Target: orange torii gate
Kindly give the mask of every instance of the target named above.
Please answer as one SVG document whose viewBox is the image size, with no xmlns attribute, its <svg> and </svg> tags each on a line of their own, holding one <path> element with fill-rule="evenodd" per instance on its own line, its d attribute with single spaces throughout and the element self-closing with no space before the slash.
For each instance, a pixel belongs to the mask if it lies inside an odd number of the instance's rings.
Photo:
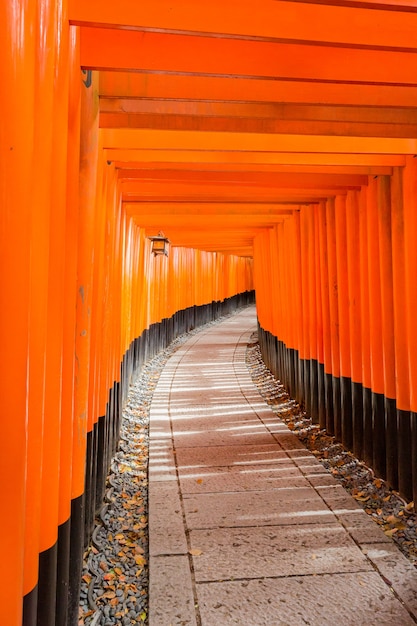
<svg viewBox="0 0 417 626">
<path fill-rule="evenodd" d="M 184 330 L 250 299 L 254 285 L 265 361 L 319 422 L 409 498 L 417 497 L 417 331 L 415 326 L 417 253 L 416 236 L 417 161 L 416 72 L 417 0 L 258 1 L 255 11 L 250 0 L 176 1 L 39 0 L 5 0 L 0 7 L 2 75 L 2 115 L 0 119 L 1 266 L 2 434 L 3 511 L 0 534 L 8 578 L 8 624 L 45 626 L 77 623 L 78 582 L 82 552 L 102 490 L 109 459 L 116 446 L 118 419 L 130 379 L 146 358 Z M 172 242 L 169 258 L 152 257 L 148 238 L 162 230 Z"/>
</svg>

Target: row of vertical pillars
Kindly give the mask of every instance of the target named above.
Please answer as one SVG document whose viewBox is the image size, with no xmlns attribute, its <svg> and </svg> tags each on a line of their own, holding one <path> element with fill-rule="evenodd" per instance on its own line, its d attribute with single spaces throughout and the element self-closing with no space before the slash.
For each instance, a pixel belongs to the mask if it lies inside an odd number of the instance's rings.
<svg viewBox="0 0 417 626">
<path fill-rule="evenodd" d="M 179 336 L 254 302 L 254 292 L 245 292 L 221 301 L 215 301 L 206 305 L 194 306 L 177 312 L 172 317 L 153 324 L 132 342 L 122 361 L 120 382 L 115 382 L 109 392 L 106 413 L 99 418 L 87 435 L 86 471 L 84 493 L 72 502 L 70 519 L 59 527 L 57 544 L 40 554 L 38 584 L 34 590 L 25 596 L 23 603 L 23 626 L 77 626 L 80 588 L 84 549 L 89 545 L 97 516 L 101 509 L 105 493 L 106 481 L 112 458 L 118 447 L 122 408 L 127 399 L 129 388 L 141 371 L 144 364 Z"/>
<path fill-rule="evenodd" d="M 417 329 L 413 319 L 416 303 L 415 277 L 417 273 L 416 232 L 417 159 L 407 158 L 406 167 L 394 169 L 392 176 L 369 177 L 368 185 L 356 191 L 312 205 L 300 207 L 259 244 L 255 264 L 263 259 L 263 275 L 255 280 L 260 328 L 260 343 L 264 361 L 275 376 L 283 381 L 292 397 L 302 404 L 315 422 L 325 429 L 407 499 L 417 499 Z"/>
</svg>

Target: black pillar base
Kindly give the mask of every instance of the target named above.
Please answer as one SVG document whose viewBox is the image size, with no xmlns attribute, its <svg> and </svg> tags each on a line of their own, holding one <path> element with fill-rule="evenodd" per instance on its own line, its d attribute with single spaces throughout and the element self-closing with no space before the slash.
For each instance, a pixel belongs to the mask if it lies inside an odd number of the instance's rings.
<svg viewBox="0 0 417 626">
<path fill-rule="evenodd" d="M 373 431 L 372 408 L 372 393 L 371 389 L 364 387 L 363 390 L 363 415 L 364 419 L 363 444 L 363 459 L 367 465 L 372 466 L 373 462 Z"/>
<path fill-rule="evenodd" d="M 22 626 L 37 626 L 37 616 L 38 594 L 38 586 L 36 585 L 34 589 L 30 592 L 25 595 L 23 599 L 23 611 Z"/>
<path fill-rule="evenodd" d="M 397 414 L 396 401 L 393 399 L 385 398 L 385 411 L 386 433 L 386 480 L 393 489 L 398 489 L 398 433 Z"/>
<path fill-rule="evenodd" d="M 414 426 L 412 418 L 415 414 L 397 409 L 398 431 L 398 489 L 401 495 L 410 501 L 413 497 L 413 464 L 415 464 L 413 445 L 415 437 L 413 433 L 412 425 Z"/>
<path fill-rule="evenodd" d="M 372 392 L 372 428 L 373 450 L 373 460 L 372 467 L 376 475 L 384 479 L 386 478 L 386 435 L 385 412 L 385 400 L 384 395 Z"/>
<path fill-rule="evenodd" d="M 78 626 L 79 618 L 79 605 L 81 586 L 81 578 L 83 562 L 84 538 L 84 495 L 82 495 L 72 501 L 71 506 L 70 545 L 69 591 L 68 598 L 68 626 Z"/>
<path fill-rule="evenodd" d="M 342 442 L 345 447 L 352 450 L 353 444 L 353 429 L 352 406 L 352 386 L 351 379 L 347 377 L 341 377 L 340 380 L 341 402 L 341 416 Z"/>
<path fill-rule="evenodd" d="M 357 458 L 362 459 L 364 458 L 363 447 L 364 432 L 363 397 L 363 388 L 361 383 L 352 382 L 352 436 L 353 440 L 352 445 L 353 452 Z"/>
<path fill-rule="evenodd" d="M 55 626 L 67 626 L 68 606 L 69 576 L 70 546 L 70 519 L 58 527 L 58 549 L 57 572 L 56 615 Z"/>
<path fill-rule="evenodd" d="M 341 381 L 339 377 L 332 376 L 333 400 L 333 407 L 334 429 L 334 435 L 339 442 L 343 441 L 342 440 L 342 421 L 341 398 Z"/>
<path fill-rule="evenodd" d="M 56 600 L 57 572 L 57 561 L 58 547 L 56 542 L 52 547 L 40 553 L 39 558 L 39 573 L 38 596 L 37 619 L 38 624 L 44 626 L 55 626 Z"/>
</svg>

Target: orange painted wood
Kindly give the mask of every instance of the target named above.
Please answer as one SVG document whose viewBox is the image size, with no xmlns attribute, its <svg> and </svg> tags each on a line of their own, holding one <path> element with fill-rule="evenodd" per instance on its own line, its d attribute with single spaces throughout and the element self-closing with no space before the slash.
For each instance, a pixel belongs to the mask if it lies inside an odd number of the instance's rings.
<svg viewBox="0 0 417 626">
<path fill-rule="evenodd" d="M 327 253 L 329 293 L 329 311 L 330 329 L 331 351 L 331 374 L 336 377 L 340 377 L 341 373 L 340 366 L 340 347 L 339 324 L 339 314 L 337 268 L 336 229 L 335 200 L 332 198 L 327 201 L 326 206 L 326 221 L 327 227 L 326 231 L 327 243 Z"/>
<path fill-rule="evenodd" d="M 326 203 L 322 202 L 317 205 L 318 233 L 318 250 L 320 265 L 320 279 L 322 323 L 323 357 L 324 370 L 326 374 L 332 374 L 332 348 L 330 318 L 330 303 L 329 284 L 328 261 L 327 238 L 327 222 Z"/>
<path fill-rule="evenodd" d="M 120 113 L 100 113 L 100 128 L 146 128 L 164 130 L 196 130 L 208 132 L 237 132 L 291 134 L 308 135 L 312 134 L 319 135 L 373 137 L 412 138 L 416 136 L 417 130 L 417 124 L 398 124 L 333 121 L 301 120 L 287 120 L 246 117 L 198 116 L 176 114 L 170 115 L 159 113 L 138 114 Z"/>
<path fill-rule="evenodd" d="M 119 172 L 119 177 L 123 177 L 123 170 L 131 170 L 135 172 L 151 172 L 161 170 L 212 172 L 216 171 L 227 172 L 264 172 L 284 174 L 311 174 L 367 176 L 372 175 L 392 175 L 393 167 L 381 165 L 368 166 L 364 165 L 292 165 L 268 163 L 257 163 L 249 162 L 250 158 L 248 154 L 247 163 L 241 162 L 232 163 L 221 157 L 219 152 L 219 162 L 209 162 L 203 154 L 201 162 L 192 162 L 180 161 L 176 159 L 177 154 L 166 154 L 166 159 L 171 158 L 171 160 L 147 162 L 149 161 L 112 161 Z"/>
<path fill-rule="evenodd" d="M 383 355 L 384 389 L 385 397 L 393 399 L 396 393 L 395 372 L 394 314 L 393 281 L 392 252 L 391 215 L 391 198 L 390 177 L 378 177 L 378 210 L 379 232 L 379 260 L 381 280 L 381 311 Z"/>
<path fill-rule="evenodd" d="M 394 330 L 393 335 L 395 359 L 395 396 L 398 409 L 405 411 L 411 411 L 410 392 L 410 377 L 408 357 L 409 334 L 408 303 L 407 293 L 410 286 L 407 283 L 406 245 L 405 241 L 406 229 L 404 207 L 403 173 L 400 168 L 395 168 L 391 181 L 391 222 L 392 256 L 393 294 L 393 320 Z"/>
<path fill-rule="evenodd" d="M 253 36 L 283 40 L 293 40 L 365 46 L 416 48 L 415 33 L 417 29 L 417 16 L 413 13 L 377 10 L 382 6 L 388 4 L 395 9 L 397 4 L 416 7 L 413 0 L 408 3 L 380 2 L 374 0 L 375 9 L 371 10 L 364 4 L 346 2 L 346 6 L 333 6 L 321 3 L 298 3 L 287 1 L 273 2 L 265 0 L 258 2 L 255 13 L 250 0 L 228 2 L 227 7 L 219 0 L 208 3 L 185 0 L 177 1 L 174 6 L 167 0 L 158 0 L 133 6 L 129 0 L 122 0 L 117 3 L 102 3 L 98 0 L 91 0 L 87 3 L 77 0 L 70 0 L 70 19 L 74 24 L 114 27 L 132 27 L 145 30 L 153 28 L 230 35 Z"/>
<path fill-rule="evenodd" d="M 37 585 L 38 573 L 41 510 L 39 504 L 41 496 L 43 443 L 43 430 L 45 395 L 45 381 L 49 253 L 51 190 L 50 176 L 45 176 L 45 172 L 51 173 L 52 161 L 52 120 L 54 101 L 54 90 L 48 88 L 54 76 L 54 44 L 55 28 L 50 10 L 43 15 L 44 39 L 38 37 L 36 43 L 36 69 L 35 80 L 37 84 L 35 106 L 36 113 L 34 142 L 36 170 L 32 192 L 33 209 L 31 220 L 31 242 L 29 322 L 30 326 L 29 341 L 29 361 L 31 365 L 28 372 L 28 437 L 25 526 L 25 570 L 24 593 L 30 592 Z M 38 6 L 36 21 L 38 28 L 42 17 Z"/>
<path fill-rule="evenodd" d="M 273 119 L 282 121 L 301 122 L 337 122 L 373 125 L 380 124 L 387 128 L 393 124 L 403 126 L 416 124 L 416 116 L 413 108 L 378 106 L 327 106 L 320 104 L 307 104 L 276 102 L 229 102 L 213 100 L 188 99 L 148 98 L 141 97 L 121 98 L 116 97 L 106 98 L 102 96 L 100 100 L 100 126 L 107 115 L 120 115 L 121 122 L 127 116 L 145 116 L 151 114 L 174 116 L 189 116 L 199 120 L 204 117 L 237 118 L 245 118 L 263 120 Z"/>
<path fill-rule="evenodd" d="M 407 165 L 403 171 L 403 203 L 404 212 L 405 266 L 406 294 L 407 306 L 406 310 L 407 318 L 407 325 L 409 330 L 407 346 L 410 382 L 410 404 L 412 412 L 417 412 L 417 333 L 415 321 L 415 314 L 417 302 L 417 292 L 415 288 L 415 278 L 417 270 L 417 247 L 415 241 L 415 234 L 417 231 L 417 218 L 415 208 L 415 200 L 417 196 L 417 158 L 411 158 L 407 160 Z"/>
<path fill-rule="evenodd" d="M 266 152 L 338 153 L 391 155 L 404 155 L 417 153 L 417 139 L 368 138 L 354 137 L 332 137 L 289 135 L 279 135 L 279 143 L 276 136 L 270 134 L 213 132 L 209 133 L 194 131 L 162 131 L 147 129 L 119 129 L 115 130 L 101 129 L 103 148 L 130 149 L 151 149 L 202 150 L 257 151 Z"/>
<path fill-rule="evenodd" d="M 78 243 L 78 214 L 79 198 L 77 181 L 78 180 L 80 153 L 80 108 L 81 86 L 77 64 L 79 56 L 79 48 L 78 33 L 76 28 L 72 28 L 70 32 L 69 49 L 69 88 L 67 163 L 66 209 L 66 242 L 65 246 L 64 307 L 62 387 L 63 421 L 61 432 L 61 459 L 65 458 L 67 466 L 64 472 L 63 463 L 60 472 L 59 510 L 59 524 L 69 519 L 71 508 L 74 421 L 74 388 L 76 369 L 76 363 L 74 347 L 75 343 L 76 315 Z"/>
<path fill-rule="evenodd" d="M 349 300 L 347 250 L 346 225 L 346 197 L 341 196 L 337 196 L 335 200 L 335 228 L 336 266 L 337 304 L 338 312 L 337 316 L 338 322 L 339 347 L 340 361 L 340 376 L 351 378 L 351 351 L 350 346 L 351 338 L 349 320 Z"/>
<path fill-rule="evenodd" d="M 76 320 L 76 338 L 75 349 L 77 364 L 74 390 L 75 398 L 74 435 L 72 489 L 72 499 L 82 495 L 84 491 L 89 383 L 91 313 L 95 217 L 96 181 L 98 154 L 98 104 L 94 97 L 98 79 L 93 74 L 91 86 L 81 85 L 81 132 L 79 180 L 80 184 L 78 248 Z"/>
<path fill-rule="evenodd" d="M 318 190 L 322 188 L 347 188 L 360 187 L 367 184 L 368 178 L 363 175 L 336 174 L 316 173 L 312 174 L 308 173 L 252 172 L 229 172 L 217 171 L 213 172 L 193 171 L 179 171 L 172 169 L 149 171 L 151 170 L 124 170 L 119 171 L 119 178 L 125 183 L 139 182 L 138 189 L 144 182 L 153 181 L 159 181 L 163 183 L 171 181 L 178 182 L 185 182 L 189 184 L 200 183 L 237 185 L 244 186 L 265 186 L 303 189 L 308 188 L 314 188 Z"/>
<path fill-rule="evenodd" d="M 372 389 L 371 368 L 370 335 L 370 307 L 369 300 L 370 296 L 369 281 L 369 266 L 368 243 L 368 188 L 364 188 L 361 193 L 359 199 L 359 231 L 360 253 L 359 257 L 360 265 L 360 308 L 361 324 L 360 328 L 361 332 L 360 339 L 362 362 L 362 369 L 361 382 L 366 389 Z"/>
<path fill-rule="evenodd" d="M 0 3 L 0 50 L 2 62 L 2 114 L 0 118 L 0 152 L 1 156 L 0 179 L 1 210 L 0 231 L 0 341 L 1 348 L 0 373 L 3 387 L 2 402 L 2 453 L 0 457 L 0 469 L 2 477 L 2 500 L 4 507 L 0 520 L 0 548 L 4 562 L 8 563 L 9 586 L 6 618 L 10 626 L 20 626 L 22 622 L 22 597 L 24 590 L 24 566 L 27 435 L 27 410 L 29 331 L 30 251 L 33 178 L 35 88 L 36 64 L 36 43 L 32 29 L 37 20 L 36 5 L 26 1 L 21 10 L 13 10 L 9 3 Z M 33 571 L 29 576 L 33 582 Z"/>
<path fill-rule="evenodd" d="M 99 70 L 113 69 L 138 70 L 251 77 L 371 83 L 415 85 L 417 81 L 414 70 L 414 53 L 350 48 L 332 48 L 330 55 L 328 46 L 311 46 L 300 44 L 254 41 L 138 31 L 83 27 L 81 31 L 81 64 L 83 68 Z"/>
<path fill-rule="evenodd" d="M 304 103 L 330 105 L 365 105 L 383 107 L 413 107 L 415 103 L 415 87 L 404 85 L 365 84 L 357 83 L 346 85 L 342 83 L 330 83 L 321 81 L 309 82 L 282 79 L 278 81 L 256 78 L 235 77 L 231 79 L 227 76 L 159 74 L 147 72 L 142 69 L 140 73 L 104 71 L 100 72 L 100 94 L 105 97 L 195 99 L 197 94 L 200 99 L 208 100 L 242 102 Z"/>
<path fill-rule="evenodd" d="M 328 167 L 344 168 L 342 172 L 349 173 L 349 167 L 367 167 L 372 168 L 400 166 L 405 166 L 405 156 L 400 154 L 387 154 L 374 153 L 366 154 L 323 152 L 325 153 L 287 152 L 280 152 L 276 150 L 262 151 L 237 151 L 225 150 L 182 149 L 179 145 L 174 149 L 152 148 L 147 149 L 133 148 L 124 149 L 112 148 L 105 150 L 105 159 L 115 161 L 117 166 L 120 167 L 119 162 L 126 164 L 122 167 L 135 167 L 138 161 L 148 167 L 155 163 L 164 163 L 181 164 L 191 162 L 197 164 L 213 163 L 221 167 L 225 164 L 269 164 L 287 167 L 299 167 L 320 167 L 325 173 Z M 378 171 L 369 173 L 377 176 Z M 388 175 L 392 172 L 380 172 Z"/>
<path fill-rule="evenodd" d="M 370 350 L 371 382 L 372 391 L 377 394 L 384 394 L 383 342 L 380 340 L 383 336 L 381 305 L 381 279 L 380 256 L 380 241 L 378 213 L 378 179 L 371 179 L 368 187 L 367 200 L 367 230 L 368 252 L 368 278 L 369 300 L 369 328 Z"/>
<path fill-rule="evenodd" d="M 362 370 L 361 319 L 361 295 L 360 291 L 361 271 L 360 257 L 361 253 L 360 226 L 360 210 L 359 203 L 360 201 L 358 192 L 348 192 L 346 200 L 346 237 L 347 249 L 348 283 L 347 287 L 349 304 L 348 308 L 349 320 L 350 338 L 349 342 L 350 362 L 350 370 L 352 382 L 357 383 L 362 383 Z"/>
</svg>

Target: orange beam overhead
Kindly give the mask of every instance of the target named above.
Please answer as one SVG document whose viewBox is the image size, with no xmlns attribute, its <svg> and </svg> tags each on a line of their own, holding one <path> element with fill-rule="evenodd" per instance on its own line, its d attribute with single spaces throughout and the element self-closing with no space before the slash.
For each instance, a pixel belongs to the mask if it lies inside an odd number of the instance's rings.
<svg viewBox="0 0 417 626">
<path fill-rule="evenodd" d="M 173 216 L 187 216 L 188 220 L 190 215 L 209 216 L 215 216 L 221 218 L 224 216 L 244 217 L 248 216 L 271 217 L 287 215 L 292 215 L 292 210 L 286 205 L 281 205 L 274 203 L 240 203 L 226 202 L 210 203 L 197 202 L 191 203 L 159 202 L 146 202 L 134 203 L 124 202 L 125 209 L 131 213 L 137 215 L 153 216 L 158 215 Z"/>
<path fill-rule="evenodd" d="M 377 154 L 309 153 L 302 152 L 296 153 L 246 151 L 242 152 L 226 150 L 215 151 L 211 150 L 153 149 L 123 149 L 114 148 L 105 150 L 106 159 L 112 162 L 123 163 L 128 167 L 132 164 L 140 162 L 150 166 L 154 163 L 160 163 L 185 164 L 191 162 L 198 165 L 210 163 L 222 166 L 226 164 L 240 164 L 251 167 L 255 164 L 263 164 L 283 166 L 320 167 L 325 168 L 329 166 L 343 167 L 389 167 L 405 165 L 405 156 L 397 154 Z"/>
<path fill-rule="evenodd" d="M 203 37 L 195 36 L 94 28 L 81 28 L 81 67 L 98 70 L 121 69 L 236 76 L 335 81 L 416 85 L 415 53 L 346 48 L 334 48 L 330 51 L 328 46 L 310 46 L 306 45 Z"/>
<path fill-rule="evenodd" d="M 177 0 L 173 3 L 168 0 L 157 0 L 134 3 L 130 0 L 119 0 L 115 3 L 104 3 L 100 0 L 69 0 L 70 21 L 74 24 L 145 30 L 158 29 L 206 34 L 210 33 L 236 37 L 255 36 L 261 38 L 346 45 L 385 47 L 416 48 L 417 14 L 377 10 L 384 5 L 416 7 L 403 2 L 374 2 L 375 9 L 365 8 L 358 3 L 346 2 L 346 6 L 334 6 L 321 4 L 263 0 L 257 2 L 255 11 L 252 0 L 230 0 L 226 3 L 221 0 Z"/>
<path fill-rule="evenodd" d="M 126 181 L 139 181 L 184 182 L 192 184 L 198 183 L 223 184 L 246 186 L 272 186 L 277 188 L 286 187 L 293 187 L 302 189 L 314 187 L 318 189 L 323 188 L 340 188 L 359 187 L 367 184 L 368 180 L 366 176 L 355 175 L 309 174 L 288 173 L 248 172 L 239 173 L 222 172 L 180 171 L 169 169 L 152 171 L 119 170 L 119 177 Z"/>
<path fill-rule="evenodd" d="M 404 125 L 417 126 L 417 119 L 415 110 L 405 107 L 340 106 L 326 106 L 319 104 L 306 104 L 275 102 L 234 102 L 195 100 L 187 100 L 144 98 L 110 98 L 100 97 L 100 119 L 106 119 L 108 114 L 120 114 L 122 118 L 127 115 L 142 115 L 153 114 L 177 116 L 210 117 L 222 117 L 268 119 L 287 121 L 330 122 L 347 122 L 388 125 Z"/>
<path fill-rule="evenodd" d="M 122 148 L 200 150 L 229 150 L 245 151 L 334 153 L 393 154 L 401 155 L 417 153 L 417 139 L 409 139 L 315 136 L 262 134 L 258 133 L 240 133 L 184 131 L 160 131 L 149 129 L 101 129 L 102 148 Z"/>
<path fill-rule="evenodd" d="M 417 90 L 415 86 L 362 84 L 349 84 L 348 90 L 343 83 L 314 82 L 279 80 L 272 81 L 267 79 L 218 76 L 204 76 L 169 74 L 155 74 L 141 70 L 141 73 L 103 71 L 100 75 L 100 94 L 105 97 L 190 99 L 194 100 L 197 94 L 200 99 L 208 100 L 241 102 L 318 103 L 326 105 L 356 105 L 383 106 L 414 107 L 417 99 Z"/>
<path fill-rule="evenodd" d="M 367 123 L 291 120 L 239 117 L 206 117 L 186 115 L 146 114 L 111 113 L 100 114 L 100 127 L 105 128 L 148 128 L 166 130 L 172 129 L 211 131 L 289 134 L 305 134 L 366 137 L 384 137 L 407 138 L 417 136 L 417 124 L 373 124 Z"/>
<path fill-rule="evenodd" d="M 115 168 L 121 170 L 120 175 L 123 176 L 124 170 L 143 171 L 151 171 L 170 169 L 174 169 L 178 171 L 196 171 L 205 172 L 209 171 L 234 172 L 266 172 L 308 174 L 335 174 L 368 176 L 383 175 L 392 175 L 393 168 L 388 166 L 334 165 L 295 165 L 240 163 L 225 163 L 185 162 L 183 163 L 163 161 L 165 162 L 136 162 L 114 161 Z"/>
</svg>

